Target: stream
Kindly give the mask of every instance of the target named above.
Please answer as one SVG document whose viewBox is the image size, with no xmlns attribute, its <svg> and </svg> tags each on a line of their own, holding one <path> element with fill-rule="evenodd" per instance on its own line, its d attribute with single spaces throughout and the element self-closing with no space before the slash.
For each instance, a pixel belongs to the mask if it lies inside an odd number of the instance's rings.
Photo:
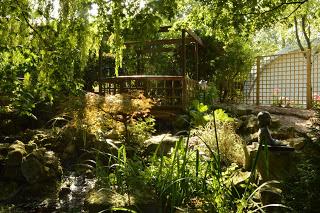
<svg viewBox="0 0 320 213">
<path fill-rule="evenodd" d="M 83 175 L 77 177 L 74 172 L 70 172 L 62 177 L 61 186 L 58 194 L 56 189 L 56 192 L 49 195 L 46 198 L 39 201 L 33 201 L 32 197 L 26 198 L 23 201 L 19 200 L 13 200 L 9 203 L 0 203 L 0 212 L 9 212 L 22 213 L 28 212 L 32 213 L 53 212 L 76 212 L 78 213 L 83 212 L 87 212 L 84 207 L 84 201 L 87 194 L 90 190 L 94 187 L 96 180 L 91 178 L 87 178 Z"/>
</svg>

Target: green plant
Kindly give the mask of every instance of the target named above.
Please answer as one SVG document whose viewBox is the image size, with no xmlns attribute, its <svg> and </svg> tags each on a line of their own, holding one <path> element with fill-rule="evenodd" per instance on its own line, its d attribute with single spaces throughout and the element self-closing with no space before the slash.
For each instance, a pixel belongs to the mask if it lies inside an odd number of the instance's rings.
<svg viewBox="0 0 320 213">
<path fill-rule="evenodd" d="M 209 112 L 209 107 L 198 100 L 194 100 L 193 102 L 192 100 L 191 106 L 189 110 L 189 113 L 191 117 L 191 121 L 192 125 L 197 126 L 205 125 L 208 122 L 213 119 L 213 117 Z"/>
<path fill-rule="evenodd" d="M 217 152 L 216 140 L 218 139 L 219 143 L 219 155 L 221 156 L 221 160 L 224 165 L 230 165 L 234 162 L 238 164 L 238 165 L 242 165 L 244 160 L 243 151 L 244 140 L 240 136 L 236 134 L 234 119 L 230 117 L 221 109 L 214 110 L 216 121 L 216 127 L 217 131 L 215 131 L 215 125 L 214 121 L 210 121 L 205 125 L 197 128 L 193 130 L 194 134 L 204 143 L 211 149 L 215 152 Z M 210 151 L 207 148 L 206 152 Z"/>
</svg>

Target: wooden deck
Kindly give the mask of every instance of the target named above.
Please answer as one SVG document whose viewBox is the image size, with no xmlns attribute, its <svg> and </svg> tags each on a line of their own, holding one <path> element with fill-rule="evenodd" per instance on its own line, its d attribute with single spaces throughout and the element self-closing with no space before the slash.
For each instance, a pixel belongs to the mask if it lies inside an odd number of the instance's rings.
<svg viewBox="0 0 320 213">
<path fill-rule="evenodd" d="M 112 95 L 122 93 L 129 93 L 135 91 L 142 91 L 145 96 L 155 101 L 154 109 L 173 109 L 171 110 L 180 109 L 185 109 L 188 105 L 191 99 L 193 99 L 196 93 L 198 84 L 197 81 L 181 76 L 157 75 L 131 75 L 133 76 L 128 76 L 108 77 L 103 80 L 100 86 L 99 91 L 100 94 L 110 94 Z"/>
</svg>

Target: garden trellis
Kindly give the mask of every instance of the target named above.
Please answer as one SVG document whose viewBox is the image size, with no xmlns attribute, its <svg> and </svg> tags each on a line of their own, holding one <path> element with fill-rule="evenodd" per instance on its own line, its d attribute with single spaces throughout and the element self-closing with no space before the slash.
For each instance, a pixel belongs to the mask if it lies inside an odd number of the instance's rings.
<svg viewBox="0 0 320 213">
<path fill-rule="evenodd" d="M 320 100 L 320 87 L 319 74 L 320 70 L 319 65 L 319 54 L 312 54 L 310 49 L 306 51 L 299 51 L 282 54 L 266 56 L 261 56 L 257 57 L 256 63 L 249 75 L 248 79 L 245 83 L 243 93 L 243 102 L 249 104 L 263 105 L 268 106 L 272 105 L 285 107 L 312 108 L 313 104 Z"/>
</svg>

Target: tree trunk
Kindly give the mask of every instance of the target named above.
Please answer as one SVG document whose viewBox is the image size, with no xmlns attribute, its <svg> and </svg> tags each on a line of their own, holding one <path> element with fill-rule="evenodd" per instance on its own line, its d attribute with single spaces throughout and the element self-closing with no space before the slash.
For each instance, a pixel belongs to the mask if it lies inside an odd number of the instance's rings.
<svg viewBox="0 0 320 213">
<path fill-rule="evenodd" d="M 306 15 L 303 15 L 301 25 L 303 34 L 307 44 L 307 48 L 310 49 L 311 49 L 310 33 L 309 31 L 309 36 L 306 30 L 306 22 L 305 24 L 306 20 Z"/>
</svg>

